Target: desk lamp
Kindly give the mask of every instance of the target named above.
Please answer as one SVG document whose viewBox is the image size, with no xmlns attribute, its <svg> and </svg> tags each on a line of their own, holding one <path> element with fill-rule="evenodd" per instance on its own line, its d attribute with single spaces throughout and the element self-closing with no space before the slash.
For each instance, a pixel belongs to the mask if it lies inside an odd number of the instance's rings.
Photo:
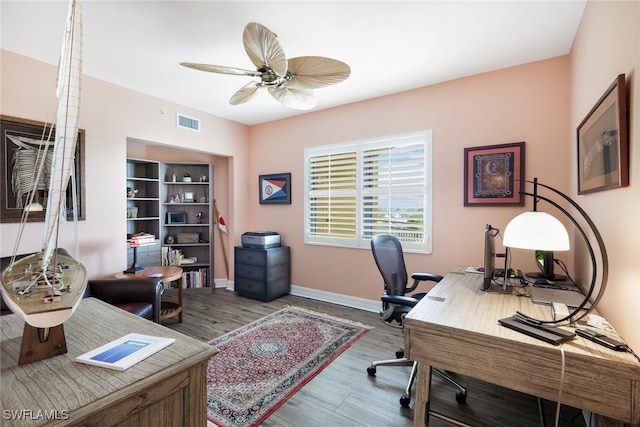
<svg viewBox="0 0 640 427">
<path fill-rule="evenodd" d="M 566 229 L 561 222 L 551 215 L 544 212 L 538 211 L 538 202 L 542 200 L 550 204 L 567 216 L 580 234 L 586 245 L 588 250 L 592 267 L 592 276 L 588 291 L 582 303 L 566 316 L 560 319 L 549 321 L 534 319 L 521 313 L 516 314 L 535 323 L 560 323 L 569 320 L 577 321 L 591 312 L 599 301 L 606 287 L 608 272 L 608 256 L 602 238 L 594 223 L 580 206 L 563 193 L 549 186 L 539 183 L 535 177 L 534 180 L 525 182 L 533 184 L 533 193 L 523 192 L 524 195 L 533 197 L 533 211 L 520 214 L 510 221 L 505 229 L 503 241 L 504 246 L 531 250 L 562 251 L 570 250 L 569 237 Z M 582 310 L 588 302 L 594 290 L 597 277 L 597 265 L 594 250 L 584 230 L 572 215 L 558 204 L 550 199 L 538 194 L 539 187 L 549 190 L 567 201 L 582 217 L 589 227 L 597 242 L 601 258 L 602 271 L 601 284 L 598 294 L 591 306 L 583 311 L 578 317 L 574 317 Z"/>
<path fill-rule="evenodd" d="M 132 236 L 130 240 L 130 246 L 133 250 L 133 260 L 132 264 L 128 269 L 123 271 L 125 273 L 129 273 L 136 274 L 147 269 L 138 265 L 137 260 L 137 248 L 143 246 L 147 246 L 155 244 L 155 235 L 142 233 L 137 235 Z"/>
<path fill-rule="evenodd" d="M 533 207 L 533 211 L 522 213 L 510 221 L 506 228 L 504 233 L 503 244 L 507 247 L 533 250 L 552 251 L 566 251 L 570 249 L 569 237 L 566 229 L 560 221 L 546 212 L 538 211 L 537 178 L 534 178 Z"/>
</svg>

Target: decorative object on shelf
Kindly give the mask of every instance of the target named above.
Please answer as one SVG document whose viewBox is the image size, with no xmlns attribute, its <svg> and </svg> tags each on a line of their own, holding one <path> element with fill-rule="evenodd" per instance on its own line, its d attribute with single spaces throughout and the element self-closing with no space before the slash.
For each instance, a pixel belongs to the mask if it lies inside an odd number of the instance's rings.
<svg viewBox="0 0 640 427">
<path fill-rule="evenodd" d="M 522 194 L 524 188 L 525 142 L 464 148 L 464 206 L 524 206 L 524 198 Z"/>
<path fill-rule="evenodd" d="M 165 243 L 169 244 L 173 244 L 175 241 L 175 239 L 173 235 L 167 235 L 165 239 Z"/>
<path fill-rule="evenodd" d="M 136 194 L 140 191 L 131 187 L 127 187 L 127 196 L 128 198 L 132 198 L 136 197 Z"/>
<path fill-rule="evenodd" d="M 186 216 L 186 212 L 167 212 L 167 224 L 185 224 L 187 223 Z"/>
<path fill-rule="evenodd" d="M 201 175 L 199 179 L 199 183 L 200 182 L 204 183 L 207 182 L 207 176 L 205 175 Z"/>
<path fill-rule="evenodd" d="M 123 273 L 136 273 L 140 272 L 145 271 L 145 268 L 138 265 L 137 260 L 137 248 L 143 246 L 149 246 L 155 244 L 155 236 L 150 234 L 140 233 L 139 234 L 132 236 L 130 240 L 130 246 L 133 250 L 133 260 L 132 264 L 128 269 L 123 271 Z"/>
<path fill-rule="evenodd" d="M 578 194 L 582 194 L 620 187 L 629 186 L 629 157 L 626 98 L 625 75 L 620 73 L 580 124 L 577 129 L 578 177 Z"/>
<path fill-rule="evenodd" d="M 202 211 L 198 211 L 196 215 L 198 225 L 203 223 L 203 215 L 204 215 Z"/>
<path fill-rule="evenodd" d="M 291 173 L 279 173 L 281 174 L 259 175 L 259 204 L 291 204 Z"/>
<path fill-rule="evenodd" d="M 188 172 L 184 172 L 183 177 L 183 182 L 190 183 L 192 181 L 191 176 L 192 175 Z"/>
<path fill-rule="evenodd" d="M 550 215 L 537 210 L 538 201 L 545 201 L 563 213 L 571 222 L 582 238 L 587 248 L 591 264 L 591 278 L 588 290 L 583 302 L 566 316 L 550 321 L 532 319 L 528 316 L 518 312 L 517 315 L 538 323 L 561 323 L 569 320 L 575 323 L 589 314 L 597 305 L 606 288 L 608 277 L 608 255 L 602 238 L 597 228 L 589 216 L 578 204 L 563 193 L 552 187 L 539 183 L 535 177 L 533 181 L 525 181 L 533 184 L 533 193 L 524 192 L 521 194 L 533 197 L 533 211 L 523 213 L 511 220 L 505 229 L 503 243 L 505 247 L 510 247 L 534 250 L 569 250 L 569 241 L 567 231 L 561 223 Z M 578 222 L 567 210 L 553 200 L 539 194 L 539 186 L 559 196 L 572 206 L 580 215 L 597 244 L 600 257 L 598 262 L 592 245 L 582 226 Z M 586 308 L 595 289 L 598 277 L 600 277 L 600 285 L 596 297 L 588 308 Z M 548 239 L 542 240 L 543 235 L 550 235 Z M 598 269 L 598 265 L 602 265 L 602 273 Z M 547 224 L 552 224 L 553 229 Z"/>
<path fill-rule="evenodd" d="M 172 176 L 172 182 L 174 182 L 175 184 L 176 180 L 176 176 L 174 173 Z"/>
<path fill-rule="evenodd" d="M 185 203 L 190 203 L 194 202 L 194 193 L 192 192 L 185 192 L 184 195 L 184 197 L 182 201 Z"/>
<path fill-rule="evenodd" d="M 182 233 L 176 233 L 176 240 L 178 244 L 192 244 L 199 243 L 201 242 L 200 237 L 200 233 L 198 232 L 186 232 Z"/>
<path fill-rule="evenodd" d="M 137 218 L 138 212 L 138 207 L 134 206 L 132 207 L 127 207 L 127 218 L 133 219 Z"/>
</svg>

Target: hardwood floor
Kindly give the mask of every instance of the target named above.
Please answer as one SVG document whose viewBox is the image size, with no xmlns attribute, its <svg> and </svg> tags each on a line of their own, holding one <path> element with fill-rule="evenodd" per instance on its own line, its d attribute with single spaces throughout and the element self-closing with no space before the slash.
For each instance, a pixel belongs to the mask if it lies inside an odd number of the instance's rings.
<svg viewBox="0 0 640 427">
<path fill-rule="evenodd" d="M 405 390 L 410 368 L 379 367 L 375 377 L 368 376 L 366 370 L 372 360 L 391 359 L 395 357 L 395 351 L 402 346 L 402 333 L 379 322 L 377 314 L 342 306 L 289 295 L 267 303 L 240 297 L 225 289 L 186 289 L 184 293 L 184 308 L 183 323 L 179 324 L 175 318 L 164 321 L 164 325 L 205 342 L 286 306 L 298 306 L 363 323 L 373 328 L 355 343 L 262 423 L 262 426 L 295 427 L 357 426 L 366 427 L 407 427 L 412 425 L 412 410 L 400 408 L 399 399 Z M 434 375 L 432 408 L 475 426 L 495 427 L 500 426 L 517 427 L 541 426 L 536 398 L 466 377 L 455 377 L 469 390 L 465 405 L 456 404 L 454 388 Z M 586 426 L 580 411 L 563 405 L 560 418 L 559 426 Z M 545 402 L 547 426 L 554 426 L 556 406 L 553 402 Z M 437 427 L 451 425 L 431 417 L 429 425 Z M 165 291 L 166 299 L 176 298 L 176 289 Z"/>
</svg>

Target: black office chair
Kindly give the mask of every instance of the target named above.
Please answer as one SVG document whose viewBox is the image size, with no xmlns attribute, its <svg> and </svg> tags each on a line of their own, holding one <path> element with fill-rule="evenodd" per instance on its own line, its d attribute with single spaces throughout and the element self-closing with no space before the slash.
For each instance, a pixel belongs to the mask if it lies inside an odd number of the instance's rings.
<svg viewBox="0 0 640 427">
<path fill-rule="evenodd" d="M 406 294 L 414 291 L 421 282 L 426 281 L 438 282 L 443 279 L 440 275 L 428 273 L 412 273 L 413 284 L 407 288 L 408 276 L 404 260 L 401 242 L 392 235 L 377 235 L 371 241 L 372 252 L 377 266 L 384 280 L 384 292 L 381 298 L 382 302 L 382 309 L 380 313 L 380 319 L 388 325 L 402 330 L 405 316 L 427 293 L 417 293 L 407 296 Z M 369 376 L 375 376 L 377 366 L 411 366 L 412 368 L 409 381 L 404 395 L 399 399 L 402 407 L 408 408 L 411 400 L 411 390 L 417 374 L 417 363 L 404 357 L 404 352 L 401 348 L 396 354 L 397 359 L 374 361 L 367 369 Z M 465 388 L 444 372 L 434 368 L 432 371 L 457 387 L 456 401 L 461 404 L 465 403 L 467 394 Z"/>
</svg>

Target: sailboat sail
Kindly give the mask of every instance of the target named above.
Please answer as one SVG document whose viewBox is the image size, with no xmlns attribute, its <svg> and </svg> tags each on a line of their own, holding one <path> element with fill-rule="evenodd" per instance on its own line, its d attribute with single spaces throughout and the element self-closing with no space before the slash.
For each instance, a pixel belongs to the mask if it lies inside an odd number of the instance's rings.
<svg viewBox="0 0 640 427">
<path fill-rule="evenodd" d="M 0 289 L 4 300 L 11 310 L 22 317 L 30 325 L 37 328 L 47 328 L 60 325 L 71 316 L 79 304 L 85 289 L 87 281 L 86 271 L 83 265 L 67 254 L 60 253 L 57 249 L 61 221 L 66 218 L 66 190 L 72 175 L 78 130 L 82 69 L 82 15 L 80 2 L 76 0 L 70 0 L 69 9 L 59 66 L 56 91 L 57 103 L 55 131 L 45 219 L 45 229 L 42 251 L 16 260 L 15 253 L 21 239 L 28 211 L 23 217 L 11 264 L 0 275 Z M 49 153 L 49 138 L 46 138 L 41 149 L 44 153 Z M 31 197 L 37 192 L 40 179 L 36 178 L 31 193 Z M 49 157 L 42 155 L 42 161 Z"/>
<path fill-rule="evenodd" d="M 65 33 L 59 67 L 56 93 L 58 101 L 56 127 L 56 135 L 45 220 L 45 231 L 43 245 L 44 252 L 43 262 L 47 263 L 50 259 L 57 246 L 57 235 L 61 218 L 66 218 L 64 202 L 66 197 L 66 192 L 73 166 L 75 149 L 77 141 L 81 88 L 82 66 L 82 20 L 81 5 L 77 2 L 71 1 L 69 11 L 69 16 Z"/>
</svg>

